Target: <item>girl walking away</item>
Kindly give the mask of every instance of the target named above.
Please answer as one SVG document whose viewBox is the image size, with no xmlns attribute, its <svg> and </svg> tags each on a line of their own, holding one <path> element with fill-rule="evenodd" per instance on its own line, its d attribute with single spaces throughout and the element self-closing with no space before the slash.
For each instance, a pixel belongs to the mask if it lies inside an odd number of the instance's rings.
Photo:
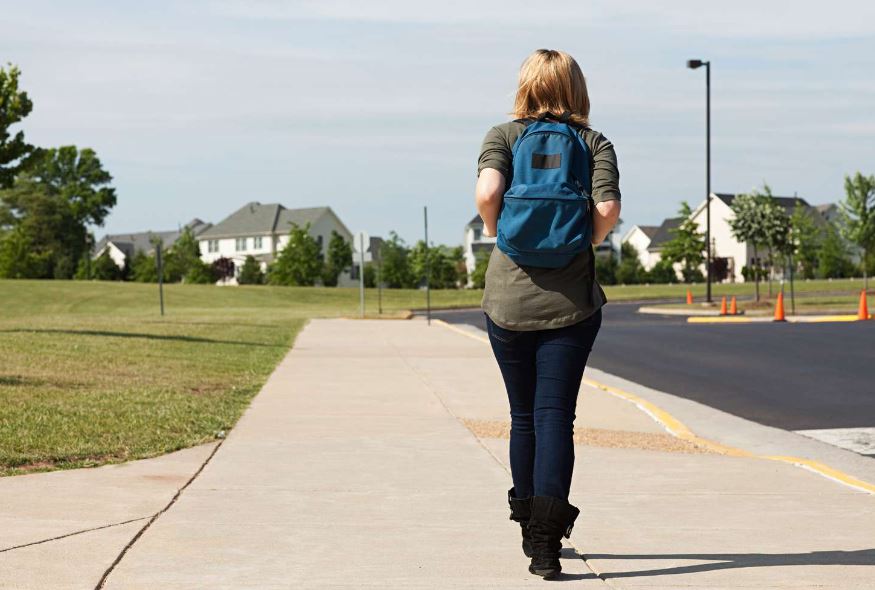
<svg viewBox="0 0 875 590">
<path fill-rule="evenodd" d="M 596 281 L 594 246 L 602 242 L 614 226 L 620 213 L 619 174 L 613 144 L 589 126 L 590 105 L 584 75 L 573 57 L 561 51 L 539 49 L 522 64 L 513 113 L 515 120 L 492 127 L 485 137 L 479 159 L 475 201 L 487 235 L 498 237 L 489 261 L 482 304 L 491 345 L 505 383 L 511 414 L 510 458 L 513 486 L 507 493 L 512 519 L 521 525 L 523 551 L 531 560 L 529 571 L 550 580 L 562 572 L 559 560 L 562 536 L 568 537 L 580 511 L 568 501 L 574 461 L 573 428 L 577 396 L 584 368 L 601 324 L 605 294 Z"/>
</svg>

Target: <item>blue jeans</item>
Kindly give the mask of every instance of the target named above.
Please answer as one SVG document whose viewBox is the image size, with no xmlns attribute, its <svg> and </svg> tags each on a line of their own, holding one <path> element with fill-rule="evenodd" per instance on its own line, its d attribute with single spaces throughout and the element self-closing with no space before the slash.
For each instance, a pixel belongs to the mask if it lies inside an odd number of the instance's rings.
<svg viewBox="0 0 875 590">
<path fill-rule="evenodd" d="M 487 330 L 494 354 L 500 368 L 509 398 L 511 419 L 510 462 L 516 498 L 524 498 L 533 495 L 568 499 L 574 462 L 573 427 L 577 397 L 583 372 L 602 320 L 601 310 L 578 323 L 563 328 L 532 331 L 508 330 L 497 325 L 487 316 Z"/>
</svg>

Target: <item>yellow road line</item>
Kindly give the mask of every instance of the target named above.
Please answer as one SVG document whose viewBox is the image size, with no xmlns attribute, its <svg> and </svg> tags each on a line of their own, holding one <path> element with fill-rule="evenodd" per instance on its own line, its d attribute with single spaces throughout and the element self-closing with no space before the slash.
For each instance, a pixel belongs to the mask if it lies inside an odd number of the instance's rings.
<svg viewBox="0 0 875 590">
<path fill-rule="evenodd" d="M 810 471 L 845 486 L 875 495 L 875 484 L 861 480 L 839 470 L 815 461 L 798 457 L 775 455 L 757 455 L 743 449 L 725 445 L 700 437 L 694 433 L 682 422 L 655 404 L 634 394 L 589 378 L 584 378 L 583 382 L 587 385 L 599 389 L 633 404 L 665 428 L 667 432 L 676 437 L 721 454 L 738 457 L 754 458 L 785 463 Z M 489 344 L 488 338 L 457 327 L 442 320 L 437 319 L 432 321 L 446 328 L 483 343 Z"/>
<path fill-rule="evenodd" d="M 755 321 L 768 321 L 766 320 L 755 320 L 749 317 L 737 316 L 691 316 L 687 318 L 687 323 L 751 323 Z"/>
</svg>

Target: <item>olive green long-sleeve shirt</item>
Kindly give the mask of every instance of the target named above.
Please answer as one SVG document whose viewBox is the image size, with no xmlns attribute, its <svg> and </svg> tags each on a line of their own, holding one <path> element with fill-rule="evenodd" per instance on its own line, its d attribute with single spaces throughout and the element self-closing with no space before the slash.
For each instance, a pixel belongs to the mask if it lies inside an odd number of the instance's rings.
<svg viewBox="0 0 875 590">
<path fill-rule="evenodd" d="M 559 328 L 579 322 L 596 312 L 607 300 L 596 279 L 594 251 L 590 248 L 581 253 L 564 267 L 556 269 L 519 266 L 496 247 L 489 259 L 482 308 L 496 324 L 506 329 L 526 331 Z M 620 199 L 619 174 L 616 155 L 612 143 L 599 132 L 583 128 L 580 132 L 591 154 L 592 196 L 594 203 Z M 522 123 L 513 121 L 490 128 L 483 142 L 478 163 L 478 175 L 484 168 L 493 168 L 502 173 L 509 187 L 512 180 L 512 147 L 525 127 Z"/>
</svg>

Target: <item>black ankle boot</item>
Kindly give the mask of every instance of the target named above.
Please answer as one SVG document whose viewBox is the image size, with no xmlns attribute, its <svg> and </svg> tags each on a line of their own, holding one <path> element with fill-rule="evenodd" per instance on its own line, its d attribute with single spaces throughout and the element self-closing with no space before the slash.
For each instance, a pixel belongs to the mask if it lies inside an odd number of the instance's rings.
<svg viewBox="0 0 875 590">
<path fill-rule="evenodd" d="M 510 519 L 520 524 L 522 535 L 522 546 L 524 554 L 528 557 L 532 557 L 532 547 L 531 536 L 528 529 L 528 526 L 531 514 L 531 505 L 532 497 L 521 499 L 515 497 L 515 489 L 511 488 L 508 492 L 508 502 L 511 510 Z"/>
<path fill-rule="evenodd" d="M 546 579 L 555 578 L 561 571 L 560 556 L 562 536 L 569 537 L 575 520 L 579 513 L 578 509 L 563 499 L 545 496 L 532 496 L 531 515 L 529 523 L 529 531 L 532 543 L 532 557 L 529 570 L 532 574 L 539 575 Z"/>
</svg>

